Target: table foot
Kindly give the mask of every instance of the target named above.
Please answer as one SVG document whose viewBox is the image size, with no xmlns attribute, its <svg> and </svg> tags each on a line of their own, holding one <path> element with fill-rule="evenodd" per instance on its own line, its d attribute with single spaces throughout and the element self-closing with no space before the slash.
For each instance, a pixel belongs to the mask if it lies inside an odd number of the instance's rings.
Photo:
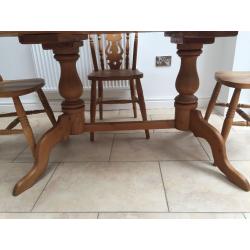
<svg viewBox="0 0 250 250">
<path fill-rule="evenodd" d="M 227 157 L 225 145 L 225 142 L 223 138 L 220 133 L 203 118 L 201 112 L 197 110 L 193 110 L 195 111 L 191 111 L 190 124 L 190 129 L 196 137 L 201 137 L 208 141 L 212 150 L 214 161 L 214 165 L 218 167 L 226 176 L 229 180 L 237 186 L 246 191 L 250 191 L 250 185 L 247 179 L 232 166 Z"/>
<path fill-rule="evenodd" d="M 69 116 L 64 114 L 59 117 L 57 122 L 55 126 L 46 132 L 42 137 L 37 145 L 35 155 L 35 162 L 32 169 L 20 180 L 16 184 L 13 191 L 13 195 L 16 196 L 20 194 L 34 185 L 39 178 L 43 175 L 47 168 L 48 164 L 49 156 L 50 152 L 55 145 L 66 138 L 67 138 L 70 132 L 70 121 Z"/>
</svg>

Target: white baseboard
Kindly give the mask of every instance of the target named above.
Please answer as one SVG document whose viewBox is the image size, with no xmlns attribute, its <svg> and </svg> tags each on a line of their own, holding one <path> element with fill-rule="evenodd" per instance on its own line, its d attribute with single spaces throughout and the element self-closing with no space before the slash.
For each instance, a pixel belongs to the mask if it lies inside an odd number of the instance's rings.
<svg viewBox="0 0 250 250">
<path fill-rule="evenodd" d="M 154 98 L 145 98 L 146 105 L 147 109 L 172 108 L 174 107 L 174 98 L 165 98 L 167 99 L 161 98 L 160 99 Z M 54 112 L 61 111 L 61 106 L 62 98 L 58 92 L 51 91 L 45 93 Z M 120 99 L 129 98 L 130 93 L 128 89 L 115 89 L 110 90 L 106 90 L 104 97 L 114 99 Z M 30 96 L 27 98 L 23 98 L 22 102 L 26 110 L 40 109 L 42 107 L 38 98 L 34 95 Z M 14 111 L 14 107 L 11 99 L 3 99 L 5 100 L 0 102 L 0 112 L 10 112 Z M 127 109 L 131 109 L 131 104 L 114 104 L 110 105 L 106 104 L 108 105 L 104 105 L 104 110 L 114 110 Z M 90 90 L 86 89 L 82 97 L 85 102 L 85 110 L 89 110 L 90 99 L 89 98 L 90 94 Z M 199 108 L 206 108 L 209 100 L 209 98 L 200 98 L 198 103 Z"/>
</svg>

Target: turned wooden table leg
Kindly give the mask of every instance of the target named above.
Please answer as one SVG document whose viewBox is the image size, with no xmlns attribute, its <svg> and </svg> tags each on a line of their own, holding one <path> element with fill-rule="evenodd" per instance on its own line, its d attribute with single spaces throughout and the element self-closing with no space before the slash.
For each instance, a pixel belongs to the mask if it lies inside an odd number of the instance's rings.
<svg viewBox="0 0 250 250">
<path fill-rule="evenodd" d="M 250 191 L 250 185 L 247 179 L 232 166 L 228 160 L 225 145 L 225 141 L 221 134 L 203 118 L 200 111 L 195 110 L 191 112 L 190 126 L 190 130 L 194 133 L 195 136 L 203 138 L 210 144 L 212 151 L 214 159 L 214 163 L 227 177 L 232 183 L 246 191 Z"/>
<path fill-rule="evenodd" d="M 176 88 L 179 94 L 175 99 L 175 118 L 176 120 L 175 125 L 177 129 L 182 130 L 189 130 L 190 111 L 196 109 L 198 100 L 194 93 L 198 90 L 199 86 L 199 79 L 196 66 L 197 57 L 201 54 L 202 50 L 202 44 L 178 44 L 177 46 L 178 50 L 177 53 L 181 58 L 181 66 L 176 81 Z"/>
<path fill-rule="evenodd" d="M 18 195 L 32 186 L 43 174 L 47 168 L 50 151 L 55 145 L 70 135 L 83 133 L 84 127 L 84 102 L 80 98 L 84 89 L 76 69 L 76 62 L 79 57 L 79 47 L 82 46 L 82 41 L 76 42 L 54 43 L 42 45 L 44 49 L 52 49 L 55 55 L 55 59 L 60 62 L 61 74 L 59 84 L 59 93 L 64 99 L 62 106 L 63 115 L 60 116 L 57 122 L 52 129 L 45 133 L 37 145 L 35 155 L 35 162 L 33 167 L 15 186 L 13 193 L 14 195 Z"/>
</svg>

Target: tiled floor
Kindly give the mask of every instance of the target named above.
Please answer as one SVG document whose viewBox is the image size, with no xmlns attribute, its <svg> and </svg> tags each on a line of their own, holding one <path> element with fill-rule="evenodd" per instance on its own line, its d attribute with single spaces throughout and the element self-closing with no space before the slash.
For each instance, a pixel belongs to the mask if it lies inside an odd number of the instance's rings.
<svg viewBox="0 0 250 250">
<path fill-rule="evenodd" d="M 74 218 L 91 219 L 95 218 L 106 219 L 114 218 L 125 219 L 150 218 L 161 219 L 192 218 L 196 219 L 209 218 L 236 218 L 243 219 L 250 218 L 250 194 L 241 190 L 230 183 L 217 168 L 212 165 L 212 158 L 210 150 L 205 140 L 195 138 L 191 133 L 170 130 L 163 130 L 151 131 L 151 139 L 146 141 L 144 131 L 127 131 L 111 133 L 97 133 L 95 142 L 90 142 L 88 134 L 77 136 L 72 136 L 70 140 L 63 142 L 54 149 L 50 158 L 50 164 L 45 176 L 32 188 L 17 197 L 12 197 L 12 190 L 15 183 L 31 168 L 33 160 L 23 135 L 0 136 L 0 218 Z M 249 152 L 250 128 L 233 128 L 227 144 L 228 156 L 236 168 L 250 178 L 250 156 Z M 37 139 L 51 126 L 45 115 L 35 115 L 29 118 Z M 115 120 L 133 120 L 132 112 L 127 110 L 105 111 L 104 116 L 106 121 Z M 173 109 L 155 109 L 148 111 L 149 119 L 172 119 L 174 115 Z M 216 128 L 220 129 L 223 122 L 222 117 L 213 114 L 210 121 Z M 3 125 L 8 121 L 2 121 Z M 86 114 L 87 120 L 90 115 Z"/>
</svg>

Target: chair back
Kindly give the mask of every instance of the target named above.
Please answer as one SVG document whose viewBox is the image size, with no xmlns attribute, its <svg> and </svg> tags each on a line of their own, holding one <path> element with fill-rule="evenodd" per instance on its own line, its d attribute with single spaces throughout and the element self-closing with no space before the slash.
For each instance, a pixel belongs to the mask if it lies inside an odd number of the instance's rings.
<svg viewBox="0 0 250 250">
<path fill-rule="evenodd" d="M 89 39 L 92 58 L 94 69 L 95 71 L 109 69 L 115 70 L 124 69 L 128 69 L 132 68 L 134 71 L 136 68 L 137 59 L 138 41 L 138 32 L 133 33 L 115 33 L 105 34 L 89 35 Z M 134 33 L 133 51 L 130 51 L 130 42 Z M 131 63 L 130 56 L 132 54 L 132 61 Z"/>
<path fill-rule="evenodd" d="M 3 79 L 1 75 L 0 76 L 0 82 L 4 80 Z"/>
</svg>

